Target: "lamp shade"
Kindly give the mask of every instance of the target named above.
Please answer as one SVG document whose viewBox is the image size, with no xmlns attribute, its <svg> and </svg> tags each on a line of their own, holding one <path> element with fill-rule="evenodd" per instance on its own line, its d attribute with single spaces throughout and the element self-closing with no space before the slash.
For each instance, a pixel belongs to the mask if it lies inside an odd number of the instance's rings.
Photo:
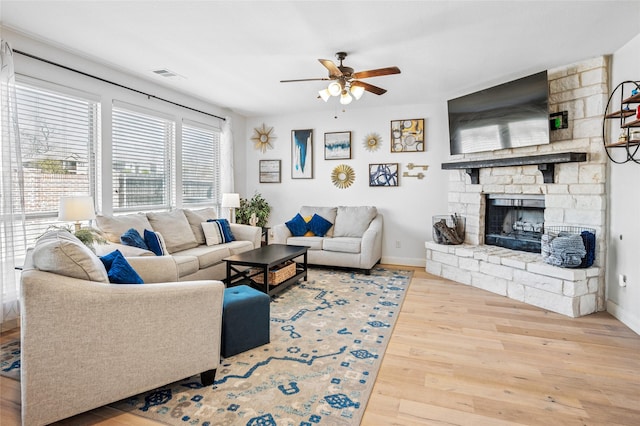
<svg viewBox="0 0 640 426">
<path fill-rule="evenodd" d="M 221 207 L 226 208 L 239 208 L 240 206 L 240 198 L 238 193 L 223 193 L 222 198 Z"/>
<path fill-rule="evenodd" d="M 363 94 L 365 90 L 364 87 L 357 85 L 352 85 L 350 89 L 351 94 L 355 97 L 356 100 L 359 100 Z"/>
<path fill-rule="evenodd" d="M 72 196 L 68 197 L 64 197 L 60 198 L 59 207 L 59 213 L 58 220 L 63 221 L 75 221 L 75 222 L 95 219 L 95 210 L 92 196 Z"/>
</svg>

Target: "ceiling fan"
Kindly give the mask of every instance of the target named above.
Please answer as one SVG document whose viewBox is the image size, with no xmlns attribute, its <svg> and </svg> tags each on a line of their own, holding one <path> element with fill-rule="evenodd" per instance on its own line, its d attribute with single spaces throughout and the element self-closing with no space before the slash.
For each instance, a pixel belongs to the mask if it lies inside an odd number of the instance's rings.
<svg viewBox="0 0 640 426">
<path fill-rule="evenodd" d="M 339 66 L 330 60 L 324 59 L 318 59 L 321 64 L 329 71 L 329 76 L 321 78 L 298 79 L 290 80 L 281 80 L 282 83 L 308 81 L 331 81 L 326 89 L 319 91 L 319 95 L 325 102 L 332 96 L 340 96 L 340 102 L 346 105 L 352 101 L 352 96 L 359 100 L 365 90 L 380 96 L 388 91 L 387 90 L 377 86 L 361 81 L 360 79 L 396 74 L 401 72 L 399 68 L 395 66 L 364 71 L 354 72 L 354 69 L 343 65 L 343 61 L 347 56 L 347 52 L 337 52 L 336 57 L 340 62 Z"/>
</svg>

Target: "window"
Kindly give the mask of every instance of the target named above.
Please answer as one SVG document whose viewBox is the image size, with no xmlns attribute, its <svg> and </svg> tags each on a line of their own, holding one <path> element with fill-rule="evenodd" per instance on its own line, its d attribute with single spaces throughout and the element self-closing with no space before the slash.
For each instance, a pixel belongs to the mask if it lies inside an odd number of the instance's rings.
<svg viewBox="0 0 640 426">
<path fill-rule="evenodd" d="M 173 153 L 175 126 L 174 122 L 162 117 L 114 106 L 112 120 L 112 163 L 113 211 L 168 209 L 172 206 L 172 190 L 174 186 Z"/>
<path fill-rule="evenodd" d="M 184 205 L 205 204 L 217 203 L 220 188 L 220 173 L 219 160 L 220 134 L 218 130 L 210 129 L 201 126 L 184 123 L 182 129 L 182 196 Z"/>
<path fill-rule="evenodd" d="M 95 154 L 99 133 L 98 128 L 99 106 L 97 102 L 22 83 L 18 83 L 16 88 L 21 155 L 24 177 L 27 244 L 31 244 L 53 224 L 59 224 L 57 217 L 60 196 L 94 194 L 94 185 L 96 162 Z M 15 255 L 19 257 L 24 256 L 26 247 L 16 247 Z"/>
</svg>

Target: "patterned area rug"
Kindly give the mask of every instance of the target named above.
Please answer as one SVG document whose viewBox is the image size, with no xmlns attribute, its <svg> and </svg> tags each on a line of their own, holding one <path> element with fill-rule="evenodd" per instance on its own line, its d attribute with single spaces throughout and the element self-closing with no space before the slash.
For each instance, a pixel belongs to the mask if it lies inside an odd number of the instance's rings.
<svg viewBox="0 0 640 426">
<path fill-rule="evenodd" d="M 360 422 L 390 336 L 411 278 L 411 271 L 378 268 L 369 275 L 313 268 L 309 270 L 309 282 L 302 281 L 274 298 L 271 304 L 271 343 L 223 360 L 217 372 L 214 386 L 202 387 L 196 376 L 111 404 L 115 408 L 172 425 L 190 425 L 207 426 L 220 425 L 275 426 L 356 425 Z M 0 355 L 4 366 L 15 361 L 16 348 L 13 347 L 14 358 L 6 357 L 4 347 Z"/>
</svg>

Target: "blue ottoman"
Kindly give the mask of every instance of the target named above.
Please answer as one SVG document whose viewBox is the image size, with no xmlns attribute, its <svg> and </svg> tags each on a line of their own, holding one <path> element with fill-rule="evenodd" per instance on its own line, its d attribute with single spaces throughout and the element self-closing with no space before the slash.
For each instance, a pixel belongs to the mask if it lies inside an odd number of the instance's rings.
<svg viewBox="0 0 640 426">
<path fill-rule="evenodd" d="M 225 289 L 223 302 L 221 355 L 226 358 L 270 342 L 270 296 L 246 285 L 241 285 Z"/>
</svg>

